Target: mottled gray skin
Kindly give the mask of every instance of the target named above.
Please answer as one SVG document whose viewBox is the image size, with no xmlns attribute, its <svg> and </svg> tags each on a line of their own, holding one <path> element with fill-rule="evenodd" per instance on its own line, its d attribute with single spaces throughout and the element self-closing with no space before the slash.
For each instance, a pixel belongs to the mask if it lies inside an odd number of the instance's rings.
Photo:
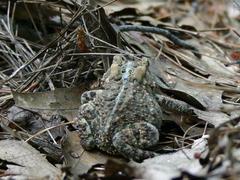
<svg viewBox="0 0 240 180">
<path fill-rule="evenodd" d="M 148 65 L 147 60 L 143 58 L 141 61 L 128 61 L 122 57 L 118 56 L 115 56 L 112 66 L 103 76 L 103 89 L 99 90 L 90 91 L 83 93 L 81 98 L 82 104 L 79 111 L 79 116 L 78 127 L 83 148 L 89 150 L 97 148 L 110 154 L 117 155 L 121 155 L 128 159 L 131 159 L 139 162 L 144 159 L 152 157 L 157 154 L 145 149 L 156 144 L 159 139 L 159 132 L 162 120 L 162 112 L 151 90 L 145 77 Z"/>
</svg>

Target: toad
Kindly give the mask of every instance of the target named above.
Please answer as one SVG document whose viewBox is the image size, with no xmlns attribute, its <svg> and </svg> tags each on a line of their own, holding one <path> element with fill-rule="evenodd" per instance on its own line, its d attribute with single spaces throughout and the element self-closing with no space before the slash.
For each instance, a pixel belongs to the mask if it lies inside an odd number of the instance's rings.
<svg viewBox="0 0 240 180">
<path fill-rule="evenodd" d="M 81 97 L 81 105 L 79 111 L 77 126 L 80 136 L 82 145 L 84 149 L 89 150 L 96 148 L 113 155 L 121 155 L 128 159 L 131 159 L 138 162 L 156 155 L 157 154 L 146 149 L 156 144 L 159 140 L 159 133 L 162 121 L 162 111 L 157 101 L 146 77 L 148 66 L 148 59 L 143 57 L 140 61 L 134 60 L 129 60 L 122 56 L 114 56 L 112 64 L 108 71 L 103 75 L 102 82 L 102 89 L 84 92 Z"/>
</svg>

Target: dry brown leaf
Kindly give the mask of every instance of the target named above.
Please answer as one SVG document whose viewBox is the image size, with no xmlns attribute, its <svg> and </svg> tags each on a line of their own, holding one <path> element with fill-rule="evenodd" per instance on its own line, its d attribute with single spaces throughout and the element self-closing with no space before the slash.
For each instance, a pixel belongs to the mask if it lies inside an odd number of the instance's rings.
<svg viewBox="0 0 240 180">
<path fill-rule="evenodd" d="M 77 44 L 80 51 L 81 52 L 86 53 L 84 52 L 88 52 L 90 51 L 88 46 L 87 43 L 87 38 L 86 33 L 85 33 L 83 28 L 79 28 L 77 32 Z"/>
<path fill-rule="evenodd" d="M 85 173 L 94 165 L 99 163 L 102 164 L 106 163 L 109 158 L 114 159 L 110 156 L 99 152 L 91 152 L 85 151 L 82 147 L 80 143 L 80 139 L 77 133 L 75 132 L 67 132 L 67 134 L 62 144 L 63 153 L 65 160 L 66 166 L 70 168 L 70 172 L 75 176 Z"/>
<path fill-rule="evenodd" d="M 7 169 L 4 174 L 6 178 L 7 177 L 17 179 L 21 178 L 26 179 L 47 179 L 45 180 L 61 179 L 62 175 L 61 171 L 57 168 L 51 164 L 45 159 L 44 155 L 41 154 L 35 149 L 25 142 L 24 141 L 10 140 L 3 140 L 1 141 L 0 142 L 0 159 L 4 160 L 11 163 L 13 163 L 16 165 L 7 165 Z"/>
<path fill-rule="evenodd" d="M 80 105 L 80 98 L 81 94 L 84 90 L 84 88 L 76 87 L 74 88 L 58 88 L 53 91 L 42 92 L 32 93 L 23 93 L 13 92 L 13 96 L 16 106 L 26 109 L 31 109 L 31 110 L 39 112 L 44 118 L 48 119 L 52 115 L 57 113 L 65 117 L 69 120 L 72 120 L 77 114 L 78 108 Z"/>
<path fill-rule="evenodd" d="M 194 143 L 190 149 L 184 148 L 176 152 L 168 154 L 162 155 L 149 159 L 146 160 L 141 164 L 132 163 L 132 166 L 136 168 L 136 173 L 140 174 L 142 177 L 142 179 L 149 179 L 154 180 L 165 179 L 163 180 L 172 179 L 179 179 L 176 177 L 179 177 L 182 171 L 186 171 L 195 175 L 200 174 L 202 167 L 199 162 L 195 157 L 194 158 L 195 154 L 207 149 L 206 148 L 207 142 L 205 136 L 194 141 Z"/>
</svg>

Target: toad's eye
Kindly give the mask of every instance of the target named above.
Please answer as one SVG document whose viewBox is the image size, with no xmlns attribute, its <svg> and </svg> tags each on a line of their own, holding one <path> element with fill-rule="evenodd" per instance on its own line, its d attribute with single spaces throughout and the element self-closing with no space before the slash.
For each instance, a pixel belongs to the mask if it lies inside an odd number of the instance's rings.
<svg viewBox="0 0 240 180">
<path fill-rule="evenodd" d="M 124 60 L 123 56 L 117 55 L 113 57 L 113 62 L 119 65 L 120 66 L 122 66 Z"/>
<path fill-rule="evenodd" d="M 126 71 L 125 69 L 122 69 L 121 73 L 122 72 L 123 75 Z"/>
<path fill-rule="evenodd" d="M 145 57 L 143 57 L 142 60 L 141 65 L 146 66 L 150 65 L 149 64 L 148 59 Z"/>
</svg>

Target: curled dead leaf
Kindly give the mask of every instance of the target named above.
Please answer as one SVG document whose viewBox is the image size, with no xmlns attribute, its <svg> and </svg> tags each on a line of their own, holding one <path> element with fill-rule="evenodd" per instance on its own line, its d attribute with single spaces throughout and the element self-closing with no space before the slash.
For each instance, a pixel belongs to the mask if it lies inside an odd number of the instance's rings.
<svg viewBox="0 0 240 180">
<path fill-rule="evenodd" d="M 87 39 L 86 34 L 83 28 L 79 28 L 77 31 L 77 44 L 80 51 L 81 52 L 88 52 L 90 51 L 88 46 L 87 43 Z"/>
</svg>

